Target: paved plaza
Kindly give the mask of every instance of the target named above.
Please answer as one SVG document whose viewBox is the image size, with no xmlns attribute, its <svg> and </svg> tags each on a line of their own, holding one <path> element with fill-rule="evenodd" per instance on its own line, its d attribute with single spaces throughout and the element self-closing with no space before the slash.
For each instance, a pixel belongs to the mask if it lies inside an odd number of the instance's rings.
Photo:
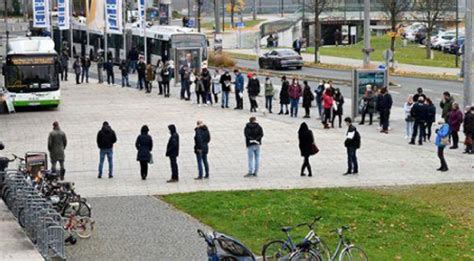
<svg viewBox="0 0 474 261">
<path fill-rule="evenodd" d="M 302 159 L 299 154 L 297 135 L 298 128 L 303 119 L 264 113 L 255 113 L 264 130 L 261 169 L 259 178 L 242 178 L 247 171 L 246 152 L 243 129 L 250 115 L 248 111 L 223 110 L 218 106 L 201 107 L 178 99 L 178 87 L 172 88 L 172 98 L 165 98 L 157 95 L 156 88 L 151 95 L 138 91 L 134 88 L 124 88 L 91 83 L 78 85 L 69 82 L 62 85 L 62 103 L 57 110 L 32 111 L 0 116 L 1 138 L 7 146 L 5 153 L 23 154 L 27 151 L 45 151 L 47 139 L 53 121 L 58 121 L 68 137 L 68 146 L 66 150 L 66 179 L 75 182 L 78 192 L 87 197 L 147 195 L 208 190 L 274 189 L 352 186 L 372 186 L 474 181 L 474 171 L 471 167 L 472 156 L 461 154 L 462 149 L 446 152 L 450 171 L 446 173 L 436 172 L 439 164 L 434 144 L 427 143 L 423 146 L 409 146 L 404 139 L 404 125 L 402 108 L 395 108 L 392 112 L 392 131 L 389 135 L 379 134 L 374 126 L 358 126 L 362 139 L 362 147 L 359 152 L 360 172 L 357 176 L 341 176 L 346 169 L 346 157 L 344 145 L 345 127 L 327 130 L 323 130 L 319 121 L 314 118 L 306 120 L 314 132 L 316 142 L 322 152 L 311 158 L 314 178 L 303 178 L 299 176 Z M 114 149 L 114 179 L 97 179 L 98 151 L 96 144 L 96 135 L 103 121 L 108 121 L 117 134 L 118 141 Z M 195 181 L 197 174 L 197 165 L 193 149 L 194 126 L 199 118 L 209 126 L 211 137 L 209 158 L 211 171 L 209 180 Z M 140 180 L 139 167 L 136 157 L 135 140 L 143 123 L 149 125 L 155 144 L 153 151 L 155 162 L 150 168 L 148 179 L 144 181 Z M 164 157 L 166 144 L 169 136 L 167 128 L 168 124 L 175 124 L 180 135 L 181 143 L 179 160 L 180 183 L 169 184 L 165 182 L 170 176 L 169 160 Z"/>
</svg>

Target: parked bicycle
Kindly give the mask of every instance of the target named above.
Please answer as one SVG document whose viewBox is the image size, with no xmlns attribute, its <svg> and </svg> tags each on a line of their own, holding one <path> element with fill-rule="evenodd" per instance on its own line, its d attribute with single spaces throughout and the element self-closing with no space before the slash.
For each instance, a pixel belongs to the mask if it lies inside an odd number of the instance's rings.
<svg viewBox="0 0 474 261">
<path fill-rule="evenodd" d="M 205 240 L 207 244 L 207 249 L 208 261 L 256 261 L 256 257 L 247 247 L 237 240 L 223 234 L 216 232 L 205 234 L 202 230 L 198 229 L 197 231 L 199 236 Z"/>
<path fill-rule="evenodd" d="M 337 234 L 339 240 L 337 244 L 336 249 L 332 255 L 330 260 L 349 261 L 368 261 L 367 255 L 363 249 L 351 243 L 345 236 L 343 232 L 350 229 L 348 226 L 343 226 L 332 231 Z"/>
<path fill-rule="evenodd" d="M 314 218 L 312 222 L 299 224 L 295 227 L 307 226 L 310 230 L 301 242 L 295 244 L 290 234 L 293 229 L 292 227 L 283 227 L 282 232 L 286 233 L 287 239 L 285 240 L 273 240 L 264 245 L 262 252 L 263 261 L 290 260 L 329 260 L 330 256 L 328 247 L 326 245 L 316 233 L 313 228 L 314 228 L 315 223 L 321 219 L 319 216 Z"/>
<path fill-rule="evenodd" d="M 68 235 L 64 241 L 73 244 L 75 244 L 78 237 L 82 239 L 87 239 L 91 237 L 94 229 L 95 221 L 89 217 L 85 217 L 77 216 L 75 212 L 71 212 L 68 217 L 64 219 L 64 229 Z"/>
</svg>

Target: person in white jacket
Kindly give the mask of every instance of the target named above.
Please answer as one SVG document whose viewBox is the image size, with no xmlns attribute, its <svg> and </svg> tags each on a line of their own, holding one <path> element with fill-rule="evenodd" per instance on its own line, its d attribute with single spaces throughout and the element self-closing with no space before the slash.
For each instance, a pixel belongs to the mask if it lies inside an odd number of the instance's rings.
<svg viewBox="0 0 474 261">
<path fill-rule="evenodd" d="M 414 119 L 412 115 L 411 114 L 411 110 L 414 104 L 413 100 L 413 96 L 409 95 L 406 102 L 404 105 L 405 120 L 406 124 L 405 135 L 405 139 L 409 139 L 412 137 L 414 124 Z"/>
</svg>

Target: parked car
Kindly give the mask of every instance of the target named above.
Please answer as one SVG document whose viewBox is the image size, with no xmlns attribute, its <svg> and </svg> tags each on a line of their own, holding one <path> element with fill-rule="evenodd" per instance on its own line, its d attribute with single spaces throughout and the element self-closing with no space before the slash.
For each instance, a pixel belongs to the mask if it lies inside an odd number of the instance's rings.
<svg viewBox="0 0 474 261">
<path fill-rule="evenodd" d="M 415 40 L 415 35 L 418 30 L 423 27 L 425 27 L 426 26 L 422 23 L 414 23 L 405 28 L 404 37 L 409 41 L 414 42 Z"/>
<path fill-rule="evenodd" d="M 276 49 L 268 52 L 259 57 L 259 68 L 278 69 L 294 67 L 299 70 L 304 66 L 304 62 L 301 56 L 296 52 L 290 49 Z"/>
<path fill-rule="evenodd" d="M 421 27 L 415 34 L 415 42 L 419 43 L 420 44 L 426 45 L 426 39 L 428 31 L 426 27 Z M 432 29 L 431 35 L 437 35 L 445 31 L 445 29 L 443 28 L 436 27 Z"/>
<path fill-rule="evenodd" d="M 460 48 L 464 43 L 464 36 L 460 37 L 459 37 L 457 42 L 457 44 L 455 40 L 452 41 L 450 45 L 446 48 L 445 47 L 444 51 L 451 54 L 458 54 Z"/>
<path fill-rule="evenodd" d="M 451 32 L 447 32 L 439 37 L 436 42 L 432 43 L 432 49 L 442 50 L 443 46 L 444 46 L 450 41 L 454 39 L 455 39 L 455 33 Z"/>
</svg>

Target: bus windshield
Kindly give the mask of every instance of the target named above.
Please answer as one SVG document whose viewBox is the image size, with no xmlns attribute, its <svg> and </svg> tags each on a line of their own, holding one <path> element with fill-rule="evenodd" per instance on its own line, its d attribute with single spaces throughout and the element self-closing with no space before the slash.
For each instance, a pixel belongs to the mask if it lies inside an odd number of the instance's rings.
<svg viewBox="0 0 474 261">
<path fill-rule="evenodd" d="M 5 81 L 7 89 L 11 92 L 24 93 L 30 92 L 53 91 L 59 89 L 59 85 L 56 66 L 54 63 L 50 64 L 16 64 L 11 62 L 6 64 L 4 72 L 5 76 Z"/>
</svg>

